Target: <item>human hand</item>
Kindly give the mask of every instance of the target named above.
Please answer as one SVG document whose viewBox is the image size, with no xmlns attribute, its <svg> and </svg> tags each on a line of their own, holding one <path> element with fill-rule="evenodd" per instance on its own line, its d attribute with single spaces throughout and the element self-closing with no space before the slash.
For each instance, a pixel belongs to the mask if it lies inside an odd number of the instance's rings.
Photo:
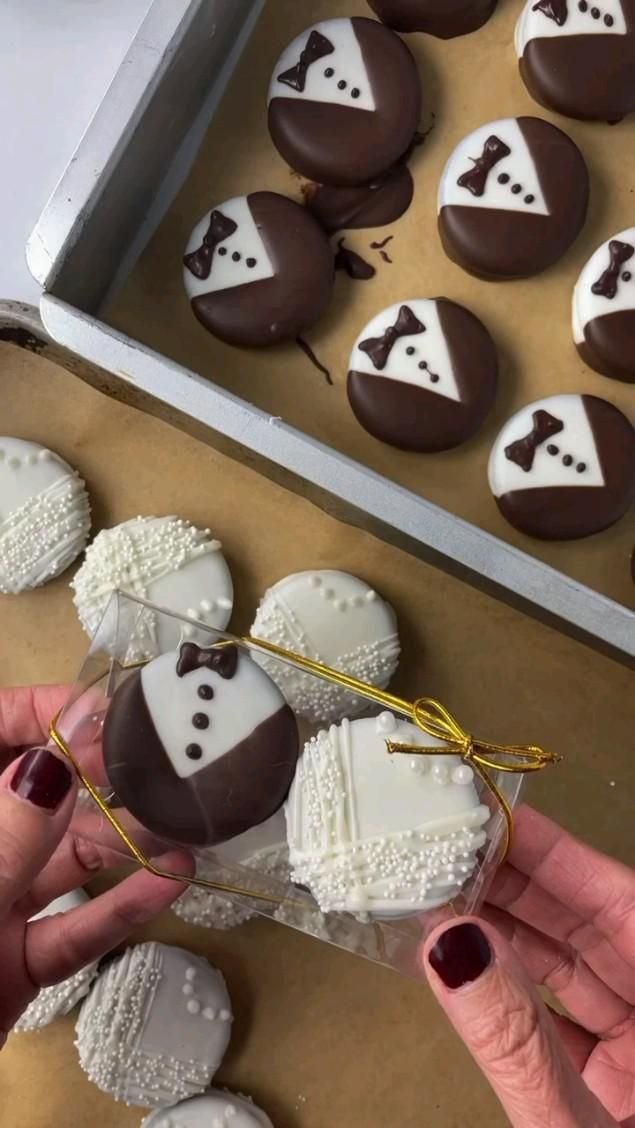
<svg viewBox="0 0 635 1128">
<path fill-rule="evenodd" d="M 0 1048 L 9 1031 L 42 987 L 61 982 L 123 941 L 133 928 L 155 917 L 184 891 L 184 885 L 141 870 L 87 904 L 71 911 L 29 923 L 29 919 L 58 897 L 86 883 L 100 869 L 121 863 L 120 854 L 75 836 L 68 830 L 77 793 L 76 775 L 62 757 L 38 746 L 47 739 L 49 723 L 63 705 L 68 691 L 61 687 L 0 690 L 0 763 L 9 764 L 0 776 L 0 1031 Z M 158 859 L 160 867 L 189 876 L 194 866 L 188 854 L 174 850 Z M 12 760 L 12 751 L 31 745 L 31 750 Z"/>
<path fill-rule="evenodd" d="M 431 934 L 422 951 L 423 964 L 434 993 L 497 1094 L 515 1128 L 635 1128 L 635 872 L 577 841 L 547 818 L 524 806 L 516 818 L 514 842 L 508 861 L 495 878 L 483 921 L 464 918 L 445 923 Z M 536 986 L 548 987 L 572 1018 L 557 1015 L 543 1004 Z"/>
</svg>

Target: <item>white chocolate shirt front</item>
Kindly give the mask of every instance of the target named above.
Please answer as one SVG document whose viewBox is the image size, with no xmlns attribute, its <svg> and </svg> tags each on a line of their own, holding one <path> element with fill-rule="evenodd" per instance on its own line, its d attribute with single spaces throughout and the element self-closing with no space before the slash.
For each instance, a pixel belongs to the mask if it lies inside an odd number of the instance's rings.
<svg viewBox="0 0 635 1128">
<path fill-rule="evenodd" d="M 536 8 L 536 0 L 528 0 L 518 19 L 515 32 L 516 53 L 521 59 L 528 43 L 534 39 L 564 37 L 584 35 L 627 35 L 626 22 L 620 0 L 593 0 L 589 0 L 587 10 L 581 11 L 577 0 L 568 0 L 568 13 L 564 24 L 559 25 L 556 20 L 546 16 L 542 11 Z M 601 9 L 601 18 L 594 18 L 591 13 L 596 6 Z M 609 16 L 613 23 L 605 23 L 604 16 Z"/>
<path fill-rule="evenodd" d="M 244 196 L 231 199 L 209 211 L 194 228 L 186 248 L 185 257 L 202 247 L 209 228 L 212 211 L 218 211 L 226 218 L 236 223 L 237 227 L 233 234 L 216 246 L 212 254 L 210 275 L 206 278 L 199 278 L 184 264 L 183 273 L 185 289 L 190 299 L 259 281 L 271 279 L 275 276 L 275 270 L 253 217 L 249 206 L 248 197 Z M 255 259 L 255 265 L 247 265 Z"/>
<path fill-rule="evenodd" d="M 573 329 L 575 344 L 584 342 L 584 329 L 589 322 L 599 317 L 614 313 L 635 311 L 635 253 L 620 269 L 617 281 L 617 292 L 613 298 L 593 293 L 592 288 L 610 264 L 609 244 L 615 240 L 635 247 L 635 226 L 614 235 L 597 249 L 583 268 L 574 290 L 573 303 Z"/>
<path fill-rule="evenodd" d="M 519 212 L 530 214 L 548 216 L 550 212 L 543 193 L 537 168 L 516 118 L 496 120 L 484 125 L 462 140 L 451 155 L 442 175 L 438 199 L 438 209 L 448 206 L 462 206 Z M 485 189 L 481 196 L 476 196 L 467 188 L 458 183 L 460 178 L 474 167 L 474 162 L 481 158 L 486 143 L 490 137 L 496 137 L 509 148 L 510 154 L 497 162 L 488 174 Z M 514 193 L 511 188 L 518 184 L 522 187 L 520 192 Z M 535 197 L 531 203 L 524 202 L 527 196 Z M 499 181 L 500 175 L 508 178 L 504 184 Z"/>
<path fill-rule="evenodd" d="M 522 490 L 568 486 L 577 487 L 603 487 L 605 482 L 599 455 L 582 397 L 574 394 L 549 397 L 526 406 L 505 424 L 492 449 L 489 462 L 489 477 L 490 487 L 495 497 Z M 533 414 L 540 410 L 546 411 L 565 424 L 563 429 L 537 447 L 531 469 L 527 471 L 506 456 L 506 449 L 513 443 L 524 438 L 533 430 Z M 570 455 L 573 463 L 567 467 L 562 460 Z M 549 453 L 549 446 L 558 447 L 557 455 Z M 583 463 L 586 469 L 581 474 L 576 467 Z"/>
<path fill-rule="evenodd" d="M 374 113 L 376 105 L 370 80 L 353 24 L 348 17 L 319 22 L 301 34 L 286 48 L 276 65 L 269 89 L 269 102 L 276 97 L 305 100 L 341 106 Z M 297 65 L 313 31 L 317 32 L 331 43 L 335 50 L 312 64 L 307 69 L 304 91 L 300 91 L 280 81 L 280 76 Z M 346 82 L 346 88 L 340 89 L 339 82 Z M 353 91 L 360 91 L 356 97 L 351 96 Z"/>
<path fill-rule="evenodd" d="M 461 398 L 445 336 L 441 326 L 436 300 L 416 299 L 411 301 L 399 302 L 378 314 L 364 329 L 355 343 L 349 364 L 349 371 L 391 379 L 416 386 L 458 402 Z M 425 332 L 399 338 L 391 350 L 386 367 L 380 370 L 375 367 L 371 357 L 359 347 L 366 340 L 383 336 L 388 328 L 396 323 L 402 306 L 406 306 L 425 327 Z M 438 382 L 432 383 L 430 379 L 431 372 L 439 376 Z M 427 368 L 422 370 L 419 365 L 426 362 Z M 408 349 L 415 349 L 409 356 Z"/>
<path fill-rule="evenodd" d="M 272 680 L 249 656 L 239 653 L 237 670 L 233 678 L 227 679 L 206 668 L 199 668 L 181 677 L 177 674 L 178 654 L 173 652 L 154 660 L 142 669 L 141 678 L 144 696 L 154 727 L 177 776 L 187 779 L 203 770 L 248 738 L 254 730 L 285 706 L 284 698 Z M 209 719 L 209 726 L 201 730 L 193 725 L 193 716 L 204 713 Z M 186 755 L 186 748 L 192 744 L 199 745 L 203 755 L 195 761 Z M 211 686 L 214 695 L 211 700 L 203 700 L 197 691 L 201 685 Z"/>
</svg>

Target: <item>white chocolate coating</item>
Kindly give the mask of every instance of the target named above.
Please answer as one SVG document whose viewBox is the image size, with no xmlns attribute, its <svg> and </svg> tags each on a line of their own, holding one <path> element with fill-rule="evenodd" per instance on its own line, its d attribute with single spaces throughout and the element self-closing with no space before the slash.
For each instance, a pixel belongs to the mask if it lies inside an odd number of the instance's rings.
<svg viewBox="0 0 635 1128">
<path fill-rule="evenodd" d="M 605 481 L 597 447 L 581 395 L 564 394 L 545 398 L 526 406 L 506 423 L 495 442 L 490 455 L 488 474 L 490 487 L 495 497 L 500 497 L 512 491 L 565 486 L 580 487 L 602 487 Z M 543 410 L 564 423 L 564 428 L 536 449 L 532 467 L 528 472 L 507 457 L 505 450 L 513 443 L 527 436 L 532 430 L 534 412 Z M 566 467 L 562 458 L 568 455 L 573 458 L 572 464 Z M 554 456 L 549 451 L 550 444 L 558 447 L 558 454 Z M 585 467 L 584 473 L 579 473 L 577 467 L 583 463 Z"/>
<path fill-rule="evenodd" d="M 201 852 L 197 857 L 197 876 L 230 884 L 240 884 L 234 871 L 224 871 L 218 866 L 237 865 L 256 870 L 262 874 L 283 880 L 288 876 L 288 856 L 285 815 L 282 809 L 263 823 L 211 850 Z M 248 907 L 248 902 L 239 903 L 221 894 L 191 885 L 172 906 L 172 910 L 182 919 L 191 924 L 219 930 L 228 930 L 244 923 L 255 916 L 255 911 Z"/>
<path fill-rule="evenodd" d="M 596 250 L 584 266 L 574 289 L 572 309 L 572 323 L 574 340 L 577 345 L 584 341 L 584 329 L 589 322 L 604 315 L 621 312 L 635 311 L 635 256 L 625 263 L 616 280 L 617 291 L 612 298 L 593 293 L 593 287 L 610 264 L 609 243 L 615 240 L 635 247 L 635 226 L 612 236 Z"/>
<path fill-rule="evenodd" d="M 251 635 L 328 665 L 381 688 L 387 687 L 398 666 L 400 647 L 395 613 L 389 605 L 363 581 L 349 574 L 332 570 L 296 573 L 275 584 L 264 596 L 251 629 Z M 316 723 L 327 723 L 361 711 L 369 706 L 366 701 L 337 686 L 265 655 L 259 655 L 257 660 L 279 687 L 296 714 Z"/>
<path fill-rule="evenodd" d="M 207 1088 L 221 1063 L 229 1042 L 232 1018 L 231 1004 L 222 975 L 205 960 L 181 949 L 156 943 L 146 943 L 127 950 L 120 958 L 109 964 L 99 976 L 81 1010 L 76 1029 L 76 1043 L 82 1068 L 96 1085 L 115 1099 L 126 1103 L 159 1108 L 196 1095 Z"/>
<path fill-rule="evenodd" d="M 94 962 L 80 970 L 68 979 L 60 983 L 41 989 L 38 995 L 28 1007 L 14 1026 L 16 1033 L 42 1029 L 58 1018 L 67 1014 L 88 994 L 90 987 L 98 972 L 98 962 Z M 30 920 L 34 921 L 73 910 L 89 902 L 90 898 L 81 888 L 56 899 Z"/>
<path fill-rule="evenodd" d="M 483 830 L 491 815 L 487 807 L 480 804 L 472 770 L 457 757 L 389 755 L 386 740 L 417 746 L 441 745 L 417 727 L 386 712 L 375 718 L 342 722 L 312 739 L 305 747 L 286 808 L 292 880 L 310 888 L 322 912 L 345 911 L 377 917 L 400 917 L 441 906 L 455 896 L 474 870 L 477 852 L 487 839 Z"/>
<path fill-rule="evenodd" d="M 289 44 L 275 66 L 269 90 L 268 103 L 275 97 L 300 99 L 341 106 L 374 113 L 376 105 L 370 80 L 353 24 L 349 18 L 339 18 L 320 22 L 307 29 Z M 302 92 L 279 80 L 279 76 L 297 65 L 310 37 L 312 31 L 316 31 L 331 43 L 335 50 L 309 66 L 306 75 L 306 85 Z M 340 89 L 337 82 L 346 81 L 346 89 Z M 330 78 L 325 75 L 325 70 L 333 70 L 334 74 Z M 359 90 L 358 97 L 352 98 L 352 90 Z"/>
<path fill-rule="evenodd" d="M 447 206 L 460 206 L 519 212 L 546 216 L 550 214 L 541 186 L 537 167 L 516 118 L 509 118 L 490 122 L 480 127 L 460 142 L 447 162 L 441 179 L 438 200 L 438 211 Z M 458 182 L 462 175 L 471 170 L 475 161 L 481 157 L 485 144 L 490 137 L 496 137 L 510 149 L 510 154 L 497 162 L 488 175 L 484 193 L 477 197 L 466 187 L 461 186 Z M 511 190 L 515 184 L 520 184 L 522 189 L 517 195 Z M 503 184 L 498 181 L 501 175 L 510 178 Z M 529 194 L 535 198 L 529 204 L 524 201 Z"/>
<path fill-rule="evenodd" d="M 100 533 L 87 550 L 85 560 L 73 579 L 74 601 L 82 625 L 91 638 L 95 635 L 112 593 L 118 589 L 220 630 L 228 625 L 233 605 L 233 582 L 219 542 L 211 538 L 210 529 L 199 530 L 188 522 L 174 517 L 138 517 Z M 139 615 L 128 655 L 129 660 L 152 658 L 176 647 L 183 638 L 205 641 L 205 635 L 194 627 L 185 627 L 176 620 L 158 617 L 149 611 Z"/>
<path fill-rule="evenodd" d="M 521 59 L 527 45 L 532 39 L 585 35 L 625 35 L 627 31 L 625 18 L 620 0 L 601 0 L 602 14 L 613 18 L 613 23 L 608 25 L 601 19 L 594 19 L 590 10 L 595 7 L 595 2 L 590 1 L 585 11 L 580 10 L 577 0 L 569 0 L 567 18 L 561 26 L 553 19 L 548 17 L 540 10 L 536 9 L 536 0 L 527 0 L 517 22 L 515 32 L 515 45 L 517 56 Z"/>
<path fill-rule="evenodd" d="M 256 728 L 286 706 L 282 695 L 270 677 L 245 652 L 239 652 L 237 672 L 231 679 L 222 678 L 217 672 L 204 668 L 192 671 L 185 678 L 177 675 L 178 655 L 173 652 L 160 656 L 141 670 L 143 693 L 156 733 L 178 777 L 189 778 L 199 773 L 248 738 Z M 196 761 L 187 756 L 186 747 L 193 743 L 199 746 L 202 754 Z M 212 687 L 214 696 L 211 700 L 203 700 L 197 691 L 202 686 Z M 196 715 L 206 717 L 210 723 L 204 728 L 195 727 L 193 719 Z"/>
<path fill-rule="evenodd" d="M 90 505 L 84 482 L 59 456 L 35 443 L 9 437 L 0 437 L 0 593 L 15 594 L 40 586 L 63 572 L 84 549 L 90 532 Z"/>
<path fill-rule="evenodd" d="M 274 278 L 275 271 L 250 210 L 247 197 L 236 197 L 223 203 L 216 208 L 223 216 L 237 224 L 237 229 L 214 250 L 209 277 L 200 279 L 184 265 L 183 271 L 184 286 L 190 300 L 199 296 L 233 288 L 242 285 Z M 186 256 L 201 247 L 208 229 L 212 212 L 210 211 L 201 219 L 192 232 L 185 251 Z M 255 266 L 249 266 L 247 261 L 256 259 Z M 241 257 L 237 260 L 233 259 L 235 254 Z"/>
<path fill-rule="evenodd" d="M 411 384 L 460 403 L 461 399 L 446 339 L 441 326 L 436 300 L 415 299 L 396 303 L 373 318 L 360 334 L 353 348 L 348 370 Z M 396 324 L 402 306 L 406 306 L 425 327 L 425 332 L 400 338 L 392 348 L 386 366 L 378 371 L 368 354 L 359 348 L 361 344 L 369 339 L 382 337 L 388 328 Z M 438 382 L 430 383 L 430 372 L 439 376 Z M 424 371 L 418 366 L 423 362 L 428 366 Z M 408 356 L 408 349 L 415 350 Z"/>
<path fill-rule="evenodd" d="M 273 1128 L 272 1123 L 266 1114 L 249 1099 L 225 1091 L 211 1090 L 209 1092 L 182 1103 L 173 1108 L 156 1112 L 143 1121 L 141 1128 Z"/>
</svg>

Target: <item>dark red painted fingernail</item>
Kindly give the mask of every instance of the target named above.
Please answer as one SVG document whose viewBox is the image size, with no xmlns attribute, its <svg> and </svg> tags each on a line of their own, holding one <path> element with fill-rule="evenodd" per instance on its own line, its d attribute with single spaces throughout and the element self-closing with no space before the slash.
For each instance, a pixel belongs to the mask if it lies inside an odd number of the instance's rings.
<svg viewBox="0 0 635 1128">
<path fill-rule="evenodd" d="M 453 990 L 457 990 L 478 979 L 490 966 L 492 959 L 492 952 L 484 932 L 476 925 L 469 922 L 450 928 L 442 934 L 430 952 L 428 958 L 430 964 L 445 986 Z"/>
<path fill-rule="evenodd" d="M 21 798 L 41 808 L 52 811 L 58 808 L 70 790 L 73 778 L 71 770 L 64 761 L 46 749 L 35 748 L 25 754 L 18 765 L 10 783 L 11 789 Z"/>
</svg>

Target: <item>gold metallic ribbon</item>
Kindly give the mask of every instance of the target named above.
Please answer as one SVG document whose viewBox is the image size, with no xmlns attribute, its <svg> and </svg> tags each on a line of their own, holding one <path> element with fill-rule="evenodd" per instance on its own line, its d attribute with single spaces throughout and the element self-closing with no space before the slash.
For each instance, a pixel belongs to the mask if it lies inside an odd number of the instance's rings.
<svg viewBox="0 0 635 1128">
<path fill-rule="evenodd" d="M 406 754 L 412 756 L 459 756 L 475 770 L 496 802 L 505 822 L 505 842 L 501 861 L 505 860 L 510 850 L 513 830 L 513 814 L 510 804 L 490 772 L 525 774 L 542 770 L 561 761 L 561 757 L 537 746 L 496 744 L 479 739 L 467 732 L 444 706 L 432 698 L 423 697 L 411 703 L 389 692 L 360 681 L 350 675 L 261 639 L 248 637 L 237 640 L 229 639 L 215 644 L 221 646 L 240 644 L 269 654 L 369 701 L 404 715 L 424 733 L 444 743 L 440 745 L 425 746 L 386 741 L 388 754 Z M 67 744 L 58 731 L 56 717 L 49 727 L 50 738 L 72 764 L 81 783 L 134 858 L 145 869 L 156 876 L 182 881 L 228 895 L 241 896 L 271 904 L 309 908 L 307 903 L 208 880 L 196 876 L 190 878 L 159 869 L 142 851 L 84 773 Z M 133 663 L 137 667 L 145 663 Z"/>
</svg>

